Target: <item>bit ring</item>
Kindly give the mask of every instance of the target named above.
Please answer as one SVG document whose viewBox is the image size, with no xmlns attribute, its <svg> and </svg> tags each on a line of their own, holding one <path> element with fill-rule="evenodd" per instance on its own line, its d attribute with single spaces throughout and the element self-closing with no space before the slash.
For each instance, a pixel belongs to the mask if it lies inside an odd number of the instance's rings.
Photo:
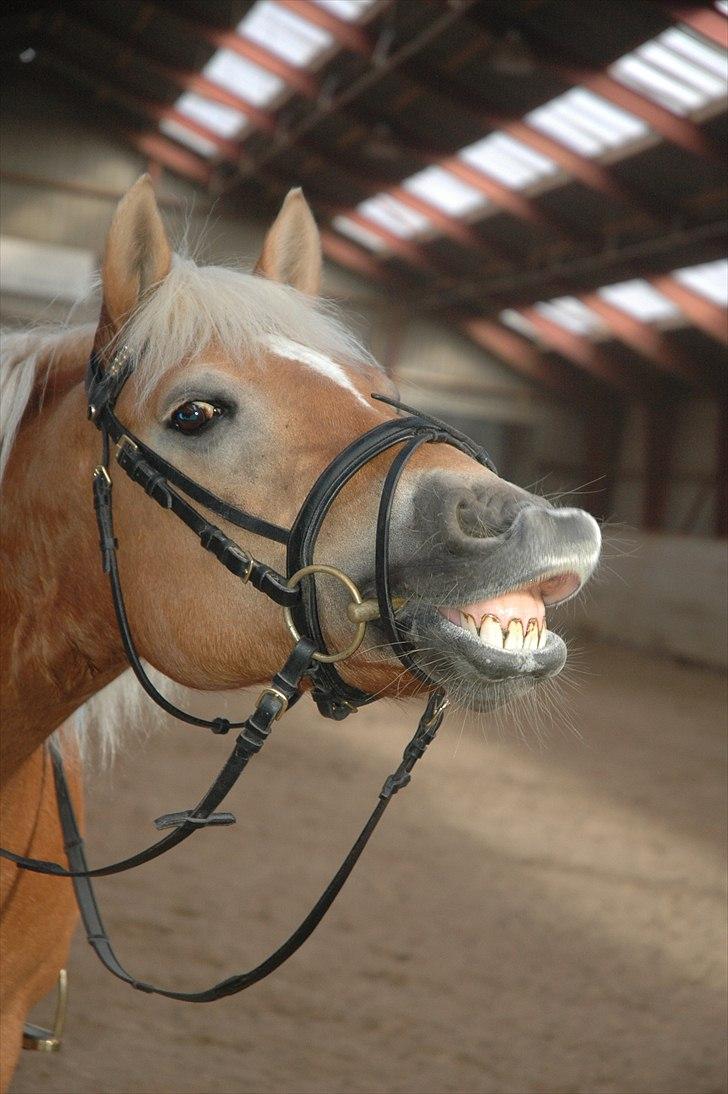
<svg viewBox="0 0 728 1094">
<path fill-rule="evenodd" d="M 323 564 L 313 564 L 305 566 L 297 571 L 289 578 L 287 583 L 289 588 L 295 588 L 304 577 L 320 573 L 334 577 L 342 583 L 350 594 L 352 599 L 352 603 L 359 605 L 364 601 L 355 583 L 342 571 L 332 566 Z M 366 621 L 359 621 L 357 625 L 355 635 L 351 643 L 341 651 L 330 654 L 316 652 L 312 655 L 315 660 L 326 663 L 333 663 L 347 659 L 358 649 L 364 638 L 366 630 Z M 284 607 L 283 612 L 287 628 L 296 643 L 301 637 L 294 624 L 290 607 Z"/>
</svg>

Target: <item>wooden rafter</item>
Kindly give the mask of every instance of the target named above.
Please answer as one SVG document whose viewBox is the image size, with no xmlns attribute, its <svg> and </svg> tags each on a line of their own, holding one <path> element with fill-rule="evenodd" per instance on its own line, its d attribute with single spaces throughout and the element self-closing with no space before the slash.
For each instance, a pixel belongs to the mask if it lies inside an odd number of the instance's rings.
<svg viewBox="0 0 728 1094">
<path fill-rule="evenodd" d="M 675 3 L 666 3 L 664 6 L 669 16 L 677 22 L 685 24 L 715 44 L 724 49 L 728 48 L 728 20 L 710 7 L 702 4 L 698 7 Z"/>
<path fill-rule="evenodd" d="M 634 396 L 642 396 L 645 392 L 644 384 L 619 363 L 612 358 L 605 349 L 589 339 L 567 330 L 544 316 L 534 308 L 524 308 L 520 313 L 549 347 L 579 368 L 619 391 Z"/>
<path fill-rule="evenodd" d="M 271 51 L 231 29 L 221 29 L 182 14 L 178 7 L 166 7 L 163 11 L 164 16 L 173 20 L 193 40 L 201 40 L 218 49 L 226 49 L 255 64 L 284 81 L 289 86 L 308 99 L 316 99 L 319 93 L 319 81 L 308 69 L 292 64 Z"/>
<path fill-rule="evenodd" d="M 696 293 L 671 276 L 662 274 L 648 279 L 655 288 L 674 303 L 686 316 L 692 324 L 719 342 L 728 345 L 728 315 L 725 310 L 704 297 Z"/>
<path fill-rule="evenodd" d="M 558 396 L 575 398 L 583 392 L 579 379 L 569 375 L 561 365 L 548 359 L 535 345 L 497 321 L 480 317 L 462 317 L 455 320 L 458 326 L 477 344 L 507 364 L 510 368 L 529 380 L 534 381 Z"/>
<path fill-rule="evenodd" d="M 693 386 L 700 386 L 704 377 L 700 366 L 689 362 L 680 351 L 655 324 L 645 323 L 639 320 L 605 300 L 599 293 L 589 293 L 581 296 L 582 302 L 592 311 L 597 314 L 615 338 L 621 341 L 666 374 L 679 379 Z"/>
</svg>

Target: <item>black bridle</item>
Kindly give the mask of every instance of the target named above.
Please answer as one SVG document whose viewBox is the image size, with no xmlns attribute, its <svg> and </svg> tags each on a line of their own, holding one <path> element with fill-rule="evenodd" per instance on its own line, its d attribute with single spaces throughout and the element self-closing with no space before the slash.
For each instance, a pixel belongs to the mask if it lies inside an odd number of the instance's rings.
<svg viewBox="0 0 728 1094">
<path fill-rule="evenodd" d="M 155 703 L 178 719 L 222 734 L 240 729 L 232 751 L 215 780 L 194 808 L 164 815 L 154 822 L 158 830 L 172 829 L 141 852 L 105 866 L 89 870 L 57 744 L 49 746 L 68 867 L 0 849 L 1 856 L 32 872 L 72 878 L 88 940 L 107 970 L 139 990 L 191 1002 L 206 1002 L 239 992 L 273 972 L 299 948 L 317 926 L 343 886 L 393 795 L 409 783 L 412 769 L 436 735 L 448 703 L 444 692 L 414 661 L 406 630 L 397 618 L 389 582 L 389 535 L 395 489 L 406 463 L 424 443 L 451 444 L 493 471 L 492 460 L 473 441 L 444 423 L 385 396 L 371 396 L 407 414 L 384 421 L 353 441 L 323 469 L 300 509 L 290 531 L 233 506 L 182 473 L 132 434 L 115 415 L 115 404 L 136 363 L 129 351 L 121 346 L 106 367 L 97 353 L 91 355 L 86 380 L 89 417 L 102 434 L 102 460 L 93 473 L 93 492 L 103 570 L 109 577 L 115 612 L 125 654 L 141 686 Z M 406 668 L 432 689 L 423 714 L 396 770 L 385 780 L 376 805 L 354 845 L 313 909 L 288 939 L 255 969 L 229 978 L 202 992 L 177 992 L 156 987 L 132 977 L 118 961 L 100 916 L 90 879 L 123 872 L 159 857 L 203 827 L 236 823 L 232 813 L 216 811 L 249 762 L 267 740 L 274 721 L 299 700 L 306 678 L 321 714 L 339 720 L 377 698 L 346 682 L 334 666 L 359 648 L 368 619 L 379 617 L 394 652 Z M 202 718 L 176 707 L 157 690 L 145 671 L 137 651 L 126 614 L 117 560 L 118 544 L 114 533 L 110 466 L 112 444 L 119 467 L 160 506 L 171 511 L 197 535 L 202 545 L 239 579 L 254 586 L 285 610 L 288 626 L 296 641 L 291 654 L 261 693 L 253 711 L 243 722 Z M 316 542 L 324 520 L 340 491 L 371 459 L 401 444 L 382 486 L 376 529 L 375 568 L 376 603 L 364 602 L 352 580 L 336 568 L 313 563 Z M 331 653 L 326 646 L 320 622 L 314 576 L 325 572 L 341 580 L 351 594 L 348 616 L 357 626 L 357 637 L 346 650 Z M 254 558 L 194 508 L 189 498 L 233 525 L 287 546 L 286 576 Z"/>
</svg>

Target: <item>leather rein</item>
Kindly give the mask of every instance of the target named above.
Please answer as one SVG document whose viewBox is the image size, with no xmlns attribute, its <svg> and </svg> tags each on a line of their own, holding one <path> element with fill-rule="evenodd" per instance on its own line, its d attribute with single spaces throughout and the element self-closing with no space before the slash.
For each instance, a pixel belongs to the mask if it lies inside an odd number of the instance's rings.
<svg viewBox="0 0 728 1094">
<path fill-rule="evenodd" d="M 0 855 L 35 873 L 71 878 L 88 941 L 107 970 L 138 990 L 188 1002 L 210 1002 L 241 991 L 271 974 L 299 948 L 317 927 L 346 881 L 393 796 L 409 783 L 412 769 L 437 734 L 448 702 L 445 692 L 415 663 L 406 630 L 397 618 L 389 580 L 389 535 L 396 486 L 409 458 L 425 443 L 449 443 L 494 471 L 489 455 L 463 434 L 441 421 L 382 395 L 371 397 L 407 413 L 380 423 L 347 446 L 321 471 L 289 531 L 232 505 L 188 477 L 133 435 L 115 415 L 115 403 L 136 365 L 132 353 L 123 345 L 106 365 L 95 351 L 91 356 L 86 377 L 88 416 L 102 434 L 102 459 L 93 472 L 93 492 L 103 570 L 109 578 L 117 622 L 126 657 L 141 686 L 156 704 L 179 720 L 222 734 L 240 729 L 229 756 L 208 790 L 193 808 L 163 815 L 154 821 L 158 830 L 171 830 L 136 855 L 89 870 L 57 742 L 48 742 L 68 865 L 31 858 L 0 848 Z M 347 683 L 334 666 L 352 655 L 363 640 L 367 622 L 378 617 L 394 653 L 405 667 L 433 690 L 399 765 L 385 780 L 372 813 L 329 885 L 296 930 L 258 966 L 195 993 L 160 988 L 132 976 L 118 961 L 101 917 L 90 879 L 124 872 L 159 857 L 203 828 L 236 823 L 232 812 L 215 812 L 269 736 L 274 722 L 299 700 L 306 678 L 321 715 L 339 720 L 378 698 Z M 290 656 L 262 691 L 251 714 L 239 723 L 220 717 L 208 720 L 181 709 L 162 695 L 149 678 L 138 654 L 126 613 L 117 560 L 118 543 L 114 533 L 110 466 L 113 443 L 118 466 L 160 506 L 171 511 L 198 536 L 201 545 L 244 584 L 248 582 L 282 608 L 295 644 Z M 340 570 L 312 561 L 318 534 L 335 498 L 354 475 L 379 454 L 401 444 L 382 485 L 376 529 L 375 566 L 376 601 L 365 602 L 353 581 Z M 352 597 L 346 614 L 356 626 L 355 639 L 342 651 L 329 652 L 322 633 L 314 577 L 319 572 L 339 579 Z M 193 500 L 228 523 L 287 546 L 286 576 L 257 560 L 193 507 Z"/>
</svg>

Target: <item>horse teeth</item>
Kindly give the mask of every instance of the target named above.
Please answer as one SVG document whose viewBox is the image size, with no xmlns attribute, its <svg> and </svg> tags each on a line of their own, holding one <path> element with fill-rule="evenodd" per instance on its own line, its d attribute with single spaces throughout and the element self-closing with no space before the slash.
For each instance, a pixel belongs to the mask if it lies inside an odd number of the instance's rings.
<svg viewBox="0 0 728 1094">
<path fill-rule="evenodd" d="M 503 645 L 504 649 L 513 651 L 517 650 L 519 651 L 523 649 L 524 636 L 522 620 L 518 619 L 511 619 L 508 625 Z"/>
<path fill-rule="evenodd" d="M 534 618 L 530 618 L 523 640 L 523 650 L 532 650 L 538 648 L 539 634 L 538 621 Z"/>
<path fill-rule="evenodd" d="M 474 619 L 471 615 L 460 612 L 461 620 L 461 626 L 475 637 L 478 638 L 478 630 Z"/>
<path fill-rule="evenodd" d="M 481 620 L 480 635 L 480 641 L 484 644 L 500 649 L 504 648 L 504 638 L 500 623 L 496 616 L 492 615 L 487 615 Z"/>
<path fill-rule="evenodd" d="M 539 636 L 537 649 L 542 649 L 545 644 L 548 632 L 545 626 L 541 629 Z"/>
</svg>

